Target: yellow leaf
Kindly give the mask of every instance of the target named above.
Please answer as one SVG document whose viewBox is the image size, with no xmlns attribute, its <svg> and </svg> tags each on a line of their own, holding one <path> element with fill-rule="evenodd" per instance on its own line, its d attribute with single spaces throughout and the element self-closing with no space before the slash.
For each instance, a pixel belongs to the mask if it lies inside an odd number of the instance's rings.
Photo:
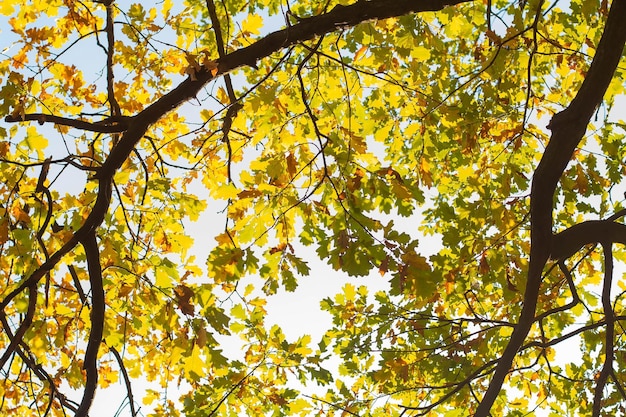
<svg viewBox="0 0 626 417">
<path fill-rule="evenodd" d="M 48 144 L 48 140 L 36 130 L 36 128 L 30 125 L 27 129 L 25 141 L 27 147 L 32 150 L 39 151 L 47 148 Z"/>
<path fill-rule="evenodd" d="M 343 289 L 345 296 L 348 301 L 354 301 L 355 299 L 356 293 L 356 289 L 353 285 L 348 283 L 347 285 L 346 283 Z"/>
<path fill-rule="evenodd" d="M 212 119 L 214 115 L 214 113 L 212 110 L 204 109 L 203 109 L 200 114 L 201 117 L 204 123 Z"/>
<path fill-rule="evenodd" d="M 157 287 L 161 287 L 162 288 L 171 286 L 171 279 L 168 274 L 161 270 L 162 269 L 157 268 L 155 271 L 155 283 Z"/>
<path fill-rule="evenodd" d="M 466 37 L 470 36 L 474 27 L 473 25 L 469 23 L 467 17 L 459 14 L 453 17 L 448 25 L 446 25 L 445 30 L 445 34 L 453 38 L 460 37 Z"/>
<path fill-rule="evenodd" d="M 61 365 L 63 368 L 67 368 L 70 366 L 71 360 L 71 359 L 65 352 L 61 351 L 60 350 Z"/>
<path fill-rule="evenodd" d="M 297 344 L 294 347 L 293 353 L 298 355 L 305 356 L 306 356 L 312 353 L 312 349 L 308 347 L 309 344 L 312 338 L 308 335 L 304 335 L 306 336 L 301 337 Z"/>
<path fill-rule="evenodd" d="M 220 186 L 216 189 L 211 192 L 211 196 L 216 199 L 220 199 L 225 200 L 234 199 L 239 193 L 239 191 L 234 184 L 230 183 L 225 185 Z"/>
<path fill-rule="evenodd" d="M 11 213 L 15 219 L 16 222 L 21 222 L 27 224 L 29 224 L 31 220 L 29 214 L 21 207 L 17 205 L 16 205 L 11 208 Z"/>
<path fill-rule="evenodd" d="M 475 169 L 470 165 L 471 166 L 466 166 L 458 168 L 458 177 L 459 181 L 464 182 L 466 181 L 468 177 L 472 176 L 475 172 Z"/>
<path fill-rule="evenodd" d="M 431 55 L 430 50 L 421 45 L 414 48 L 413 49 L 412 54 L 416 59 L 421 60 L 426 60 L 431 57 L 429 56 Z"/>
<path fill-rule="evenodd" d="M 193 381 L 197 381 L 205 375 L 205 366 L 204 362 L 202 358 L 200 349 L 198 345 L 194 343 L 191 356 L 185 359 L 184 362 L 183 368 L 186 378 Z"/>
<path fill-rule="evenodd" d="M 305 400 L 301 398 L 299 398 L 289 402 L 288 406 L 290 411 L 290 415 L 299 415 L 297 414 L 304 415 L 311 408 L 310 404 Z"/>
<path fill-rule="evenodd" d="M 163 2 L 162 9 L 162 13 L 165 20 L 167 20 L 170 14 L 170 12 L 173 6 L 173 1 L 171 0 L 166 0 Z"/>
<path fill-rule="evenodd" d="M 259 30 L 262 26 L 263 22 L 263 18 L 258 14 L 250 14 L 242 23 L 242 31 L 247 32 L 251 34 L 257 35 L 261 32 Z"/>
<path fill-rule="evenodd" d="M 1 2 L 0 3 L 0 14 L 7 16 L 12 15 L 15 7 L 18 3 L 19 2 L 9 1 L 3 1 Z"/>
<path fill-rule="evenodd" d="M 145 405 L 149 405 L 153 402 L 160 398 L 160 393 L 154 390 L 150 389 L 148 389 L 142 400 L 143 404 Z"/>
</svg>

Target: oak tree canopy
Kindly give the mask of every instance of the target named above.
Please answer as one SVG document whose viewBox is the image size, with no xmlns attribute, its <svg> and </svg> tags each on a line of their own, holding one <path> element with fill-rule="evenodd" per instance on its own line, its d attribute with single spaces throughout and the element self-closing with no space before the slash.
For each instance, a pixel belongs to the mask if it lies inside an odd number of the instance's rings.
<svg viewBox="0 0 626 417">
<path fill-rule="evenodd" d="M 624 84 L 625 0 L 222 0 L 148 1 L 11 0 L 0 3 L 0 383 L 1 415 L 88 416 L 95 397 L 112 385 L 124 386 L 126 400 L 105 415 L 230 416 L 417 416 L 626 415 L 626 283 L 622 278 L 626 245 Z M 299 338 L 286 337 L 284 328 L 266 321 L 266 308 L 276 293 L 294 291 L 301 283 L 320 278 L 311 260 L 318 259 L 349 278 L 341 293 L 326 293 L 319 306 L 333 321 L 319 341 L 307 334 L 308 323 L 299 323 Z M 377 280 L 387 284 L 382 292 L 367 284 Z"/>
</svg>

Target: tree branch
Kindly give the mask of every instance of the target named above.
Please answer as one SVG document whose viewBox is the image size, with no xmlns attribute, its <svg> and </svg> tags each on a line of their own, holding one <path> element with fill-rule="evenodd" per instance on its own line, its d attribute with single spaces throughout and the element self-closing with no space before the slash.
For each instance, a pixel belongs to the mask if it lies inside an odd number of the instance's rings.
<svg viewBox="0 0 626 417">
<path fill-rule="evenodd" d="M 600 104 L 622 55 L 626 41 L 626 28 L 623 23 L 626 19 L 626 1 L 617 1 L 612 3 L 603 33 L 587 75 L 580 89 L 566 110 L 556 115 L 549 125 L 552 135 L 533 177 L 531 188 L 531 245 L 529 269 L 523 305 L 518 323 L 500 359 L 488 388 L 474 416 L 487 417 L 511 368 L 514 359 L 525 340 L 534 322 L 543 270 L 553 248 L 552 241 L 552 223 L 553 197 L 559 180 L 573 154 L 575 148 L 582 138 L 594 111 Z"/>
<path fill-rule="evenodd" d="M 135 408 L 134 396 L 132 390 L 132 386 L 131 381 L 126 368 L 124 364 L 123 359 L 118 351 L 113 347 L 109 345 L 108 349 L 114 356 L 119 366 L 123 376 L 124 382 L 126 388 L 131 414 L 132 417 L 137 417 L 137 412 Z"/>
<path fill-rule="evenodd" d="M 568 284 L 570 291 L 572 294 L 572 300 L 568 303 L 549 310 L 542 313 L 535 318 L 535 321 L 540 321 L 549 316 L 555 314 L 559 312 L 566 311 L 576 306 L 580 302 L 580 298 L 577 291 L 575 284 L 572 277 L 571 273 L 567 267 L 564 260 L 560 260 L 558 263 L 559 268 L 564 275 Z"/>
<path fill-rule="evenodd" d="M 0 369 L 2 369 L 15 352 L 22 341 L 24 335 L 31 326 L 35 311 L 37 296 L 37 288 L 36 283 L 28 286 L 28 307 L 23 319 L 15 333 L 9 344 L 0 358 Z M 0 313 L 3 321 L 5 321 L 5 314 L 3 309 Z M 6 333 L 8 328 L 4 328 Z"/>
<path fill-rule="evenodd" d="M 98 122 L 91 122 L 78 119 L 74 119 L 48 114 L 36 113 L 21 115 L 9 115 L 4 118 L 5 122 L 13 122 L 36 121 L 41 125 L 48 122 L 87 131 L 102 133 L 117 133 L 122 132 L 127 129 L 131 121 L 131 117 L 110 117 Z"/>
<path fill-rule="evenodd" d="M 83 366 L 86 372 L 86 380 L 85 389 L 81 403 L 75 415 L 77 417 L 83 417 L 87 416 L 95 395 L 98 379 L 97 357 L 103 336 L 105 305 L 105 296 L 102 279 L 102 272 L 100 262 L 100 255 L 95 233 L 95 231 L 91 231 L 81 242 L 86 254 L 92 298 L 92 306 L 90 314 L 91 328 L 85 355 Z"/>
<path fill-rule="evenodd" d="M 232 71 L 237 68 L 248 65 L 254 66 L 257 60 L 264 58 L 281 49 L 326 33 L 374 19 L 384 19 L 419 12 L 439 10 L 447 6 L 467 2 L 471 0 L 426 0 L 418 2 L 411 0 L 398 0 L 392 3 L 386 0 L 374 0 L 366 2 L 358 2 L 348 6 L 337 6 L 327 13 L 302 19 L 298 24 L 270 34 L 249 46 L 226 55 L 218 60 L 218 70 L 216 74 L 212 69 L 203 68 L 133 117 L 108 118 L 101 122 L 93 123 L 50 115 L 32 114 L 21 117 L 7 116 L 6 121 L 36 121 L 40 123 L 48 121 L 90 131 L 106 133 L 124 132 L 119 141 L 113 148 L 101 167 L 96 171 L 96 177 L 99 181 L 98 195 L 91 211 L 84 223 L 67 242 L 17 287 L 0 301 L 0 309 L 4 309 L 17 295 L 29 287 L 36 293 L 36 285 L 43 276 L 54 268 L 63 256 L 75 248 L 79 242 L 88 242 L 96 237 L 92 235 L 102 222 L 110 204 L 113 176 L 128 157 L 150 126 L 183 103 L 193 98 L 206 83 L 218 76 Z M 6 362 L 21 339 L 29 322 L 23 321 L 14 338 L 2 359 Z"/>
<path fill-rule="evenodd" d="M 91 329 L 85 354 L 84 365 L 87 374 L 85 391 L 81 403 L 76 412 L 76 416 L 86 416 L 94 397 L 98 379 L 97 356 L 102 340 L 105 302 L 98 248 L 96 238 L 96 230 L 102 223 L 110 205 L 112 189 L 112 178 L 133 151 L 150 126 L 183 103 L 195 97 L 204 85 L 218 76 L 224 75 L 242 66 L 255 66 L 257 61 L 282 49 L 330 32 L 371 20 L 391 18 L 417 12 L 436 11 L 448 6 L 467 2 L 472 0 L 397 0 L 393 2 L 386 0 L 359 1 L 347 6 L 337 6 L 327 13 L 302 19 L 296 24 L 287 28 L 270 34 L 249 46 L 220 57 L 217 61 L 217 70 L 203 67 L 172 90 L 132 117 L 115 116 L 114 106 L 111 102 L 113 116 L 99 122 L 91 122 L 40 113 L 5 117 L 6 122 L 35 121 L 41 124 L 48 122 L 99 133 L 122 133 L 118 143 L 113 146 L 109 155 L 95 173 L 95 177 L 98 181 L 98 194 L 90 212 L 83 224 L 61 248 L 52 254 L 29 276 L 24 278 L 20 284 L 0 301 L 0 315 L 17 295 L 28 289 L 29 293 L 28 312 L 0 361 L 6 363 L 22 340 L 24 334 L 31 324 L 37 297 L 37 284 L 45 274 L 53 269 L 63 257 L 81 243 L 86 253 L 92 294 Z M 109 93 L 109 99 L 114 102 L 114 97 Z M 107 60 L 109 66 L 111 50 Z M 109 0 L 103 4 L 111 4 Z"/>
<path fill-rule="evenodd" d="M 0 302 L 0 309 L 4 310 L 9 303 L 19 294 L 27 288 L 36 284 L 45 274 L 53 269 L 63 256 L 70 252 L 81 241 L 97 229 L 102 222 L 110 204 L 111 196 L 111 182 L 100 181 L 97 197 L 92 210 L 83 224 L 65 244 L 61 248 L 51 255 L 49 259 L 43 263 L 27 278 L 22 281 L 21 284 L 3 298 Z"/>
<path fill-rule="evenodd" d="M 224 80 L 230 103 L 224 121 L 222 129 L 223 135 L 222 139 L 226 145 L 227 149 L 227 177 L 229 182 L 233 183 L 231 170 L 232 162 L 232 148 L 229 136 L 233 121 L 239 111 L 243 106 L 239 103 L 234 90 L 230 74 L 225 74 Z M 219 58 L 222 59 L 226 56 L 226 52 L 222 35 L 220 21 L 217 14 L 213 0 L 206 0 L 207 9 L 213 25 L 216 39 L 216 45 Z"/>
<path fill-rule="evenodd" d="M 586 221 L 575 225 L 553 236 L 551 241 L 550 258 L 558 260 L 563 260 L 569 258 L 584 246 L 588 244 L 605 242 L 626 244 L 626 225 L 614 221 L 609 218 L 605 220 L 598 220 Z"/>
<path fill-rule="evenodd" d="M 121 115 L 120 107 L 115 97 L 114 84 L 113 58 L 115 50 L 115 40 L 113 14 L 113 0 L 108 0 L 104 3 L 106 8 L 106 24 L 105 31 L 107 35 L 107 60 L 106 64 L 107 72 L 107 94 L 111 112 L 111 116 L 116 117 Z"/>
<path fill-rule="evenodd" d="M 398 0 L 392 3 L 386 0 L 374 0 L 365 2 L 358 2 L 348 6 L 337 6 L 327 13 L 303 19 L 297 24 L 271 34 L 244 48 L 232 52 L 217 60 L 217 70 L 203 67 L 190 77 L 135 116 L 133 122 L 112 151 L 100 170 L 99 178 L 111 178 L 113 174 L 123 163 L 150 125 L 155 123 L 166 114 L 194 97 L 204 85 L 218 76 L 223 75 L 243 66 L 255 67 L 257 61 L 291 45 L 346 27 L 353 26 L 369 20 L 390 18 L 413 13 L 440 10 L 449 5 L 454 5 L 471 1 L 472 0 L 426 0 L 418 2 L 411 0 Z"/>
<path fill-rule="evenodd" d="M 49 399 L 47 409 L 44 415 L 48 413 L 52 406 L 54 399 L 57 398 L 63 407 L 70 409 L 72 411 L 76 411 L 76 408 L 72 402 L 65 397 L 58 389 L 54 380 L 43 367 L 42 365 L 37 363 L 33 356 L 34 356 L 27 345 L 22 341 L 15 351 L 30 370 L 43 382 L 48 383 Z M 10 340 L 14 338 L 5 315 L 0 313 L 0 323 L 2 323 L 4 330 Z"/>
<path fill-rule="evenodd" d="M 592 412 L 592 417 L 599 417 L 602 410 L 602 395 L 609 376 L 613 373 L 613 362 L 615 354 L 614 349 L 614 330 L 615 316 L 611 302 L 610 292 L 611 293 L 613 270 L 613 263 L 612 246 L 610 242 L 602 242 L 604 257 L 604 274 L 603 289 L 601 298 L 606 324 L 604 348 L 604 362 L 603 367 L 596 382 Z"/>
</svg>

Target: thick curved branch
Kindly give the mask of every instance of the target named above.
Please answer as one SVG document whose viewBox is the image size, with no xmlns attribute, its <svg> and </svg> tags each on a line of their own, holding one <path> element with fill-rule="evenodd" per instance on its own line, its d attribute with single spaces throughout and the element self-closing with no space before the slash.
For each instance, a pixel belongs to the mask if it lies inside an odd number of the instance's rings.
<svg viewBox="0 0 626 417">
<path fill-rule="evenodd" d="M 249 46 L 233 52 L 218 61 L 219 65 L 219 73 L 225 73 L 244 65 L 255 66 L 256 61 L 278 50 L 294 44 L 344 28 L 353 26 L 367 21 L 385 19 L 420 12 L 441 10 L 445 7 L 471 1 L 472 0 L 424 0 L 420 1 L 408 0 L 398 0 L 391 2 L 387 0 L 373 0 L 369 1 L 359 1 L 348 6 L 337 5 L 330 11 L 324 14 L 300 19 L 298 23 L 287 28 L 270 34 Z"/>
<path fill-rule="evenodd" d="M 100 255 L 95 233 L 95 231 L 91 231 L 81 242 L 85 251 L 91 288 L 92 300 L 92 306 L 90 314 L 91 328 L 84 360 L 84 367 L 86 374 L 86 382 L 82 400 L 75 415 L 77 417 L 82 417 L 87 416 L 95 395 L 98 379 L 97 357 L 103 336 L 105 308 L 105 296 L 102 279 L 102 272 L 100 262 Z"/>
<path fill-rule="evenodd" d="M 570 257 L 580 250 L 584 245 L 605 242 L 626 244 L 626 225 L 608 219 L 604 220 L 587 221 L 577 224 L 553 236 L 551 244 L 550 255 L 552 259 L 562 260 Z"/>
<path fill-rule="evenodd" d="M 134 117 L 112 117 L 95 123 L 52 115 L 32 114 L 8 116 L 4 120 L 8 122 L 35 121 L 41 123 L 50 122 L 89 131 L 104 133 L 113 133 L 126 132 L 123 139 L 112 152 L 102 176 L 111 178 L 111 173 L 121 165 L 150 125 L 156 122 L 164 115 L 195 96 L 206 83 L 218 76 L 226 74 L 242 66 L 256 66 L 257 61 L 287 47 L 342 28 L 354 26 L 366 21 L 396 17 L 412 13 L 440 10 L 447 6 L 469 2 L 472 0 L 424 0 L 417 2 L 413 0 L 397 0 L 393 2 L 386 0 L 373 0 L 365 2 L 360 1 L 348 6 L 337 6 L 327 13 L 302 19 L 296 24 L 270 34 L 250 45 L 221 57 L 217 61 L 217 72 L 213 69 L 203 68 L 149 106 Z"/>
<path fill-rule="evenodd" d="M 514 359 L 525 340 L 533 324 L 544 267 L 551 254 L 552 246 L 552 223 L 553 197 L 559 180 L 580 141 L 595 110 L 600 104 L 622 55 L 626 41 L 626 1 L 616 1 L 612 4 L 600 42 L 586 77 L 580 89 L 566 110 L 556 115 L 548 126 L 552 131 L 551 139 L 534 174 L 531 189 L 531 248 L 529 268 L 523 306 L 519 321 L 500 359 L 488 388 L 479 406 L 475 415 L 481 417 L 487 417 L 513 364 Z"/>
</svg>

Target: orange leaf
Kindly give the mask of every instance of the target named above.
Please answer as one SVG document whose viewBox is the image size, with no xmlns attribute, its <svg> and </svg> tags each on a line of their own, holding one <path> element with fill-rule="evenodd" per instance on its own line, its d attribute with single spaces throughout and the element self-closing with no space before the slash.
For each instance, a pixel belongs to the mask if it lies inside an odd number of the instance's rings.
<svg viewBox="0 0 626 417">
<path fill-rule="evenodd" d="M 183 314 L 191 316 L 195 314 L 195 308 L 190 302 L 191 298 L 194 296 L 194 292 L 188 287 L 184 285 L 178 285 L 174 290 L 177 302 L 179 308 Z"/>
<path fill-rule="evenodd" d="M 368 46 L 367 45 L 363 45 L 355 54 L 353 60 L 353 62 L 355 62 L 368 50 Z"/>
</svg>

